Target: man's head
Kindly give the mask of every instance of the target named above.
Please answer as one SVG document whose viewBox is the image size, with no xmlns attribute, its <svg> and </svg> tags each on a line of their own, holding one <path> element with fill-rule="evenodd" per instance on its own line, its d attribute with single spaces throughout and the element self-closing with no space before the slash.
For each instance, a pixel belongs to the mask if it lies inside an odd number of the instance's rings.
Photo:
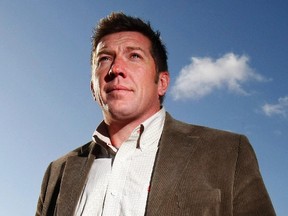
<svg viewBox="0 0 288 216">
<path fill-rule="evenodd" d="M 167 65 L 167 56 L 165 47 L 161 42 L 159 33 L 153 31 L 149 24 L 140 19 L 124 15 L 123 13 L 114 13 L 109 16 L 101 20 L 95 30 L 93 38 L 93 44 L 91 56 L 92 71 L 91 86 L 92 92 L 96 101 L 100 104 L 107 122 L 115 121 L 124 122 L 139 120 L 144 120 L 159 110 L 168 87 L 169 83 L 169 75 Z"/>
<path fill-rule="evenodd" d="M 149 39 L 151 43 L 151 54 L 155 62 L 157 74 L 161 72 L 168 71 L 167 57 L 167 53 L 166 48 L 162 41 L 160 37 L 160 31 L 154 31 L 151 26 L 149 22 L 144 22 L 142 19 L 126 15 L 123 13 L 111 13 L 110 15 L 100 20 L 100 21 L 94 30 L 94 33 L 92 37 L 92 44 L 91 61 L 93 61 L 93 54 L 95 51 L 100 40 L 105 36 L 109 34 L 126 31 L 133 31 L 141 33 Z"/>
</svg>

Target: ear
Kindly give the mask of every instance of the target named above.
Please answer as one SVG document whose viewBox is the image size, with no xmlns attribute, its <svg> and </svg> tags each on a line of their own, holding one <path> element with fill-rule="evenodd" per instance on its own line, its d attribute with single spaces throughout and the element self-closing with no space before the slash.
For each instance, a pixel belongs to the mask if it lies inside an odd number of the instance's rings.
<svg viewBox="0 0 288 216">
<path fill-rule="evenodd" d="M 167 92 L 170 81 L 170 77 L 169 72 L 165 71 L 159 74 L 158 85 L 158 92 L 159 96 L 163 96 Z"/>
<path fill-rule="evenodd" d="M 91 79 L 90 84 L 90 89 L 94 100 L 96 101 L 96 95 L 95 94 L 93 81 Z"/>
</svg>

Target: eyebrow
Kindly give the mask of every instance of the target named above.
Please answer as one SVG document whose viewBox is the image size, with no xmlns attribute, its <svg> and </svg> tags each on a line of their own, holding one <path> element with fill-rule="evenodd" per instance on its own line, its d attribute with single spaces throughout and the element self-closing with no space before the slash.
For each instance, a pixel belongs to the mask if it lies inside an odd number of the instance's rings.
<svg viewBox="0 0 288 216">
<path fill-rule="evenodd" d="M 144 55 L 148 56 L 150 52 L 149 51 L 147 55 L 147 53 L 143 48 L 136 46 L 127 46 L 126 48 L 125 46 L 124 52 L 139 51 L 141 51 Z M 95 57 L 97 58 L 98 57 L 104 54 L 109 55 L 113 55 L 114 51 L 110 49 L 107 47 L 103 47 L 98 51 L 100 52 L 97 52 Z"/>
<path fill-rule="evenodd" d="M 147 55 L 147 52 L 143 49 L 141 47 L 137 47 L 129 46 L 125 48 L 125 49 L 129 51 L 129 52 L 137 50 L 140 51 L 145 55 Z"/>
<path fill-rule="evenodd" d="M 104 54 L 112 54 L 113 52 L 113 51 L 107 48 L 104 47 L 102 48 L 97 52 L 97 50 L 95 54 L 97 55 L 95 56 L 98 56 Z"/>
<path fill-rule="evenodd" d="M 140 50 L 144 52 L 144 51 L 141 47 L 137 47 L 129 46 L 125 48 L 130 51 L 131 50 Z"/>
</svg>

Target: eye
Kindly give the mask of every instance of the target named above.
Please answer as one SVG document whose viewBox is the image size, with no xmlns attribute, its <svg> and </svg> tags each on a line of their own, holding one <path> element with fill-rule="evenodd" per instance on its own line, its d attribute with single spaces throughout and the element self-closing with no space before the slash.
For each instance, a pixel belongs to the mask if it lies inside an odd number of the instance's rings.
<svg viewBox="0 0 288 216">
<path fill-rule="evenodd" d="M 111 61 L 112 61 L 112 60 L 111 56 L 107 55 L 102 55 L 98 56 L 98 57 L 96 61 L 96 65 L 99 67 L 101 65 L 105 65 L 105 63 L 107 63 Z"/>
<path fill-rule="evenodd" d="M 101 62 L 110 60 L 109 56 L 101 56 L 100 58 L 99 56 L 98 62 Z"/>
<path fill-rule="evenodd" d="M 132 53 L 131 56 L 132 59 L 141 59 L 142 58 L 140 54 L 136 53 Z"/>
</svg>

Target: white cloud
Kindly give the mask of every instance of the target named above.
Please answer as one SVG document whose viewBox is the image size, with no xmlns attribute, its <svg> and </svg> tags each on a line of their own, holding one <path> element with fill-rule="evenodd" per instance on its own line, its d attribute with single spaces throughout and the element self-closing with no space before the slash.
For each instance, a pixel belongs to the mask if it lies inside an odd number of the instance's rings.
<svg viewBox="0 0 288 216">
<path fill-rule="evenodd" d="M 192 61 L 191 64 L 186 66 L 181 69 L 180 74 L 177 78 L 171 92 L 175 100 L 176 99 L 195 99 L 203 97 L 211 93 L 216 90 L 221 89 L 226 89 L 234 93 L 247 95 L 249 93 L 243 89 L 242 84 L 245 82 L 252 80 L 258 81 L 262 81 L 266 80 L 264 77 L 254 71 L 248 64 L 249 59 L 246 55 L 239 56 L 232 53 L 228 53 L 217 59 L 213 59 L 208 57 L 200 58 L 196 57 L 192 57 Z"/>
<path fill-rule="evenodd" d="M 288 111 L 288 96 L 284 97 L 282 97 L 278 99 L 278 103 L 274 104 L 269 104 L 267 103 L 262 106 L 262 111 L 263 111 L 265 115 L 269 116 L 276 115 L 280 115 L 284 117 L 287 117 Z"/>
</svg>

